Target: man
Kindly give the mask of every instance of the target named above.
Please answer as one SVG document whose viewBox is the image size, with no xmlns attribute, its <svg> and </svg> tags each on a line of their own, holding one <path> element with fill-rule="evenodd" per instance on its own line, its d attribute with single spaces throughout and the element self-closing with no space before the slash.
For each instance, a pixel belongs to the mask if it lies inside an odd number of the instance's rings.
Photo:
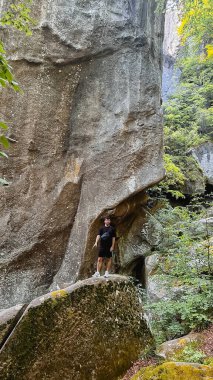
<svg viewBox="0 0 213 380">
<path fill-rule="evenodd" d="M 97 247 L 99 242 L 100 242 L 100 246 L 97 264 L 97 270 L 93 276 L 94 277 L 100 277 L 100 273 L 102 268 L 103 260 L 106 259 L 106 269 L 104 277 L 109 277 L 109 271 L 111 267 L 112 261 L 112 252 L 114 251 L 115 243 L 115 238 L 116 236 L 115 229 L 110 225 L 111 221 L 109 216 L 104 217 L 104 226 L 100 229 L 95 242 L 94 247 Z"/>
</svg>

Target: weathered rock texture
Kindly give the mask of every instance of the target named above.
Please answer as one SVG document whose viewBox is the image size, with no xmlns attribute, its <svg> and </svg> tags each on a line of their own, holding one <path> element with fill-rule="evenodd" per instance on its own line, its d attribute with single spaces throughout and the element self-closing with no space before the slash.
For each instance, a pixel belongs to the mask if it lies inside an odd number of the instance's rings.
<svg viewBox="0 0 213 380">
<path fill-rule="evenodd" d="M 207 142 L 193 149 L 192 150 L 192 154 L 199 164 L 202 170 L 206 180 L 206 183 L 213 185 L 213 143 L 209 142 Z"/>
<path fill-rule="evenodd" d="M 137 289 L 127 278 L 120 276 L 112 276 L 111 279 L 90 279 L 79 282 L 64 290 L 56 291 L 39 298 L 31 302 L 15 331 L 2 350 L 0 362 L 0 379 L 45 380 L 51 379 L 76 380 L 114 380 L 123 374 L 140 353 L 144 352 L 152 346 L 153 342 L 142 316 L 142 307 Z"/>
<path fill-rule="evenodd" d="M 137 0 L 76 0 L 48 1 L 37 0 L 33 6 L 34 17 L 39 21 L 31 38 L 25 38 L 16 32 L 12 37 L 4 30 L 4 39 L 7 43 L 16 77 L 24 91 L 23 96 L 4 91 L 1 96 L 2 112 L 11 124 L 10 137 L 15 141 L 11 144 L 10 159 L 1 163 L 1 172 L 11 182 L 10 186 L 0 189 L 0 212 L 1 286 L 3 290 L 0 297 L 2 307 L 7 307 L 18 302 L 24 302 L 45 292 L 52 283 L 55 276 L 54 284 L 77 280 L 80 271 L 82 278 L 92 272 L 96 254 L 91 249 L 99 224 L 99 217 L 108 209 L 114 210 L 114 216 L 119 215 L 120 205 L 126 210 L 136 195 L 161 179 L 164 174 L 162 159 L 162 131 L 160 110 L 163 22 L 163 17 L 155 11 L 155 1 Z M 8 2 L 3 1 L 2 9 L 6 8 Z"/>
<path fill-rule="evenodd" d="M 183 350 L 188 346 L 188 347 L 192 346 L 193 348 L 193 343 L 194 344 L 198 351 L 200 345 L 202 341 L 201 337 L 199 333 L 192 332 L 180 338 L 167 341 L 160 345 L 157 350 L 157 355 L 160 356 L 165 359 L 173 361 L 177 361 L 177 357 L 183 354 Z"/>
<path fill-rule="evenodd" d="M 165 30 L 163 46 L 163 53 L 164 57 L 163 62 L 162 92 L 163 100 L 166 101 L 167 99 L 175 90 L 179 81 L 180 73 L 180 69 L 175 67 L 175 62 L 177 58 L 178 53 L 180 49 L 180 39 L 178 35 L 177 29 L 180 22 L 179 19 L 180 10 L 178 8 L 178 2 L 172 0 L 168 0 L 167 3 L 165 17 Z"/>
<path fill-rule="evenodd" d="M 16 305 L 8 309 L 4 309 L 0 311 L 0 346 L 2 346 L 2 345 L 10 332 L 14 327 L 14 326 L 19 319 L 22 311 L 24 307 L 24 305 Z"/>
<path fill-rule="evenodd" d="M 157 206 L 151 209 L 143 205 L 137 208 L 137 212 L 133 213 L 121 226 L 118 225 L 118 232 L 120 236 L 119 245 L 120 270 L 126 274 L 133 275 L 145 286 L 145 282 L 148 277 L 148 273 L 146 273 L 146 267 L 145 262 L 152 253 L 153 249 L 157 246 L 162 238 L 162 226 L 156 219 L 154 215 Z"/>
</svg>

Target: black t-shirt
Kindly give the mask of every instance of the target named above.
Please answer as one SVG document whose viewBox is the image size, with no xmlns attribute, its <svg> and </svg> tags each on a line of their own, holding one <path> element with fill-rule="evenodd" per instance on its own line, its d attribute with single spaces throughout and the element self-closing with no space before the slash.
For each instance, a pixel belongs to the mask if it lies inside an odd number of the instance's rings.
<svg viewBox="0 0 213 380">
<path fill-rule="evenodd" d="M 111 247 L 112 243 L 112 238 L 115 237 L 116 237 L 116 233 L 115 229 L 111 226 L 107 227 L 105 226 L 101 228 L 100 228 L 99 232 L 100 238 L 100 247 L 103 248 L 107 247 Z"/>
</svg>

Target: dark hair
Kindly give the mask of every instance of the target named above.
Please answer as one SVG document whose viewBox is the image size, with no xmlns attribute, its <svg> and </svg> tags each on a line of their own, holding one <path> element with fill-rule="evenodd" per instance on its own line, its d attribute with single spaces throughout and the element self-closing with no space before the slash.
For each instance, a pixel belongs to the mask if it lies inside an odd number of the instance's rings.
<svg viewBox="0 0 213 380">
<path fill-rule="evenodd" d="M 104 216 L 103 220 L 105 221 L 106 219 L 111 220 L 111 217 L 109 215 L 105 215 L 107 216 Z"/>
</svg>

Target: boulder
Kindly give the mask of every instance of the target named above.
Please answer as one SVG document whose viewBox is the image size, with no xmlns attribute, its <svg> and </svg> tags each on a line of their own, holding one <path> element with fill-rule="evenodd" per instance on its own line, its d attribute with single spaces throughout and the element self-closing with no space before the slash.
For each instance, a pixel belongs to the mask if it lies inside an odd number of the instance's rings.
<svg viewBox="0 0 213 380">
<path fill-rule="evenodd" d="M 130 275 L 134 274 L 137 279 L 145 285 L 146 272 L 146 265 L 148 258 L 152 254 L 152 250 L 158 245 L 162 238 L 163 229 L 161 225 L 155 217 L 154 215 L 156 208 L 151 209 L 142 204 L 141 207 L 137 207 L 137 212 L 133 213 L 132 218 L 127 219 L 125 227 L 124 223 L 118 230 L 118 234 L 122 236 L 119 240 L 119 247 L 120 269 L 122 272 Z"/>
<path fill-rule="evenodd" d="M 138 373 L 131 378 L 131 380 L 151 380 L 153 379 L 162 380 L 209 380 L 213 378 L 213 367 L 208 366 L 194 363 L 175 362 L 166 362 L 162 364 L 157 366 L 151 366 L 146 368 L 142 368 Z"/>
<path fill-rule="evenodd" d="M 192 343 L 193 342 L 197 344 L 201 341 L 201 338 L 198 333 L 192 333 L 192 332 L 180 338 L 167 341 L 165 342 L 158 347 L 156 352 L 158 356 L 160 356 L 168 360 L 175 360 L 175 356 L 181 352 L 187 345 Z"/>
<path fill-rule="evenodd" d="M 114 275 L 107 279 L 103 277 L 96 279 L 91 278 L 77 283 L 65 289 L 52 292 L 36 299 L 30 303 L 16 328 L 2 349 L 0 361 L 0 379 L 5 380 L 15 379 L 30 380 L 56 380 L 60 379 L 67 380 L 73 379 L 78 380 L 115 380 L 125 372 L 130 366 L 132 361 L 136 360 L 141 353 L 146 353 L 153 345 L 153 340 L 144 320 L 141 301 L 138 291 L 130 279 L 123 276 Z"/>
<path fill-rule="evenodd" d="M 154 302 L 160 301 L 164 301 L 179 300 L 183 294 L 193 293 L 193 287 L 188 285 L 185 285 L 175 284 L 173 279 L 171 279 L 169 275 L 167 275 L 157 274 L 152 272 L 148 275 L 146 280 L 147 288 L 147 294 L 149 301 Z M 177 280 L 174 281 L 177 282 Z"/>
<path fill-rule="evenodd" d="M 191 151 L 193 156 L 199 164 L 203 172 L 205 177 L 208 184 L 213 185 L 213 143 L 211 142 L 206 142 L 195 148 Z"/>
<path fill-rule="evenodd" d="M 49 287 L 87 277 L 92 273 L 96 255 L 92 248 L 103 213 L 120 207 L 123 202 L 135 199 L 147 188 L 161 180 L 164 175 L 162 155 L 163 149 L 162 116 L 160 112 L 163 26 L 164 16 L 156 11 L 155 0 L 119 0 L 115 1 L 55 0 L 39 0 L 32 4 L 33 17 L 38 21 L 31 38 L 27 37 L 18 32 L 2 31 L 6 48 L 17 80 L 23 89 L 23 94 L 15 94 L 7 88 L 1 94 L 2 113 L 10 123 L 9 137 L 11 141 L 10 158 L 0 162 L 0 174 L 6 178 L 10 184 L 0 188 L 0 244 L 1 288 L 5 289 L 0 296 L 0 308 L 26 302 L 48 291 Z M 0 8 L 1 13 L 7 9 L 8 1 L 2 0 Z"/>
<path fill-rule="evenodd" d="M 189 195 L 200 194 L 204 194 L 206 189 L 206 183 L 205 176 L 200 166 L 193 156 L 188 155 L 186 156 L 181 158 L 181 164 L 183 167 L 183 173 L 185 177 L 184 185 L 180 187 L 183 194 Z"/>
<path fill-rule="evenodd" d="M 160 255 L 156 253 L 149 256 L 145 259 L 146 279 L 148 279 L 150 275 L 151 276 L 155 274 L 158 268 L 159 261 L 160 259 Z"/>
<path fill-rule="evenodd" d="M 189 252 L 189 259 L 187 265 L 188 268 L 198 272 L 199 273 L 207 273 L 212 274 L 213 272 L 213 253 L 212 251 L 213 237 L 208 236 L 210 237 L 206 240 L 199 242 L 201 243 L 194 244 L 191 248 Z"/>
</svg>

